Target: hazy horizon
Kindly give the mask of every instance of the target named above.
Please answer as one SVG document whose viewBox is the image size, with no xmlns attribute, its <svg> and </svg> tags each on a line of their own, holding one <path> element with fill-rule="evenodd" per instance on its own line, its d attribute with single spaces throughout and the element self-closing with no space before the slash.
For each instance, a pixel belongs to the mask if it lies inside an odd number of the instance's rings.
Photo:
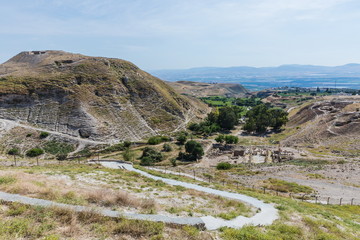
<svg viewBox="0 0 360 240">
<path fill-rule="evenodd" d="M 14 0 L 3 2 L 0 11 L 2 18 L 7 20 L 0 22 L 0 30 L 2 37 L 2 43 L 0 47 L 0 62 L 4 62 L 21 51 L 51 49 L 79 53 L 86 55 L 121 58 L 132 62 L 144 69 L 183 69 L 209 66 L 220 67 L 243 66 L 263 67 L 293 64 L 329 66 L 337 66 L 360 61 L 360 49 L 358 45 L 360 34 L 354 27 L 360 25 L 360 2 L 352 0 L 200 0 L 195 2 L 187 0 L 153 0 L 149 1 L 141 0 L 106 0 L 102 1 L 88 0 L 71 1 L 67 0 L 40 0 L 28 1 Z"/>
</svg>

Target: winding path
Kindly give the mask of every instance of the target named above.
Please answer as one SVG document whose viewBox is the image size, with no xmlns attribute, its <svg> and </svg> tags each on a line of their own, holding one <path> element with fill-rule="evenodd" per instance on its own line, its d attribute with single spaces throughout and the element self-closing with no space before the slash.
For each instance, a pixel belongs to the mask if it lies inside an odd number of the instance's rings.
<svg viewBox="0 0 360 240">
<path fill-rule="evenodd" d="M 239 216 L 231 220 L 226 220 L 210 216 L 198 217 L 169 217 L 161 215 L 123 213 L 103 208 L 93 208 L 82 206 L 57 203 L 51 201 L 27 197 L 15 194 L 0 192 L 0 199 L 13 202 L 19 202 L 31 205 L 48 207 L 53 206 L 70 208 L 71 209 L 78 212 L 85 211 L 95 211 L 105 216 L 116 217 L 123 217 L 133 219 L 156 221 L 161 222 L 185 225 L 192 225 L 200 227 L 204 227 L 209 230 L 214 230 L 223 227 L 241 228 L 243 226 L 248 224 L 253 225 L 271 225 L 278 217 L 278 211 L 271 205 L 263 202 L 255 198 L 240 194 L 223 191 L 201 186 L 194 184 L 155 176 L 143 171 L 136 169 L 131 165 L 117 162 L 103 162 L 99 162 L 106 167 L 116 169 L 124 169 L 136 172 L 146 177 L 156 180 L 160 180 L 168 184 L 183 187 L 221 196 L 226 198 L 238 200 L 249 204 L 261 210 L 253 216 L 249 218 L 243 216 Z"/>
</svg>

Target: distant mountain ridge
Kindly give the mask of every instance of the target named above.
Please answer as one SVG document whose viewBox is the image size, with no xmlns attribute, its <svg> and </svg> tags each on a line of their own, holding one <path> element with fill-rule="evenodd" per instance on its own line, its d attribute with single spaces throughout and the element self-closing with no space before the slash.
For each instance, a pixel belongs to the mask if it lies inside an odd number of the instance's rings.
<svg viewBox="0 0 360 240">
<path fill-rule="evenodd" d="M 252 67 L 244 66 L 220 68 L 222 67 L 204 67 L 187 69 L 171 70 L 160 70 L 150 71 L 150 73 L 166 81 L 191 81 L 206 82 L 239 83 L 250 89 L 261 89 L 273 87 L 290 86 L 313 87 L 333 87 L 338 84 L 336 87 L 347 88 L 353 88 L 360 89 L 360 64 L 355 63 L 352 63 L 340 66 L 327 66 L 305 65 L 292 64 L 290 65 L 283 65 L 276 67 Z"/>
</svg>

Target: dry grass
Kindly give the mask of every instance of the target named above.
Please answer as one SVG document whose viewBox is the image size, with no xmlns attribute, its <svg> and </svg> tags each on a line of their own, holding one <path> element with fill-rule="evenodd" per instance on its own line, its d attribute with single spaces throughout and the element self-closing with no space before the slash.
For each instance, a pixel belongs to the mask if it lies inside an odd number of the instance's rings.
<svg viewBox="0 0 360 240">
<path fill-rule="evenodd" d="M 148 210 L 149 209 L 156 209 L 157 207 L 155 201 L 152 199 L 140 199 L 132 195 L 127 192 L 119 190 L 116 191 L 104 189 L 100 189 L 88 193 L 86 198 L 88 202 L 97 204 L 108 207 L 111 206 L 128 206 L 133 207 L 138 209 L 139 208 Z"/>
</svg>

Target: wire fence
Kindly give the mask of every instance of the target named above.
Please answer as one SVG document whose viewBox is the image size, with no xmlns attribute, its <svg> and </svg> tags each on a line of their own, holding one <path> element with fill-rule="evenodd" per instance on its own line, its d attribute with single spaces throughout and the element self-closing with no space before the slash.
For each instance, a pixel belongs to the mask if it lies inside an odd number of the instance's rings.
<svg viewBox="0 0 360 240">
<path fill-rule="evenodd" d="M 185 172 L 182 169 L 173 167 L 166 167 L 168 166 L 161 167 L 157 166 L 156 168 L 149 168 L 147 169 L 159 171 L 165 173 L 192 178 L 192 179 L 204 182 L 221 185 L 224 187 L 231 185 L 237 189 L 251 189 L 251 190 L 266 194 L 270 194 L 275 196 L 288 197 L 286 198 L 296 199 L 300 201 L 318 204 L 335 205 L 355 205 L 360 206 L 360 199 L 349 197 L 341 197 L 321 196 L 317 194 L 311 193 L 313 194 L 295 193 L 282 191 L 265 187 L 261 187 L 253 185 L 245 185 L 238 181 L 229 181 L 224 179 L 220 180 L 215 178 L 209 174 L 205 174 L 207 175 L 197 173 L 196 170 Z"/>
</svg>

